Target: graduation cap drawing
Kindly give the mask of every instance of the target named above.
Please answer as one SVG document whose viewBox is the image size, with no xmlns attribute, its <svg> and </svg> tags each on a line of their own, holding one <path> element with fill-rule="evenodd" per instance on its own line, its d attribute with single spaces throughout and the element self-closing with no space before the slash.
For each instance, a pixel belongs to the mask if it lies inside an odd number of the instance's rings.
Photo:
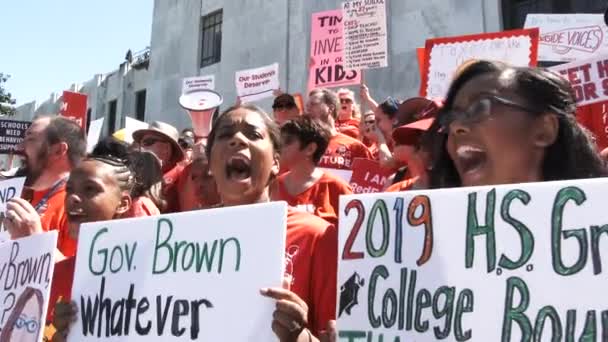
<svg viewBox="0 0 608 342">
<path fill-rule="evenodd" d="M 351 311 L 354 306 L 358 305 L 358 297 L 359 289 L 364 286 L 365 282 L 363 278 L 361 278 L 357 272 L 354 272 L 345 283 L 341 286 L 340 291 L 340 298 L 339 313 L 338 317 L 340 317 L 344 311 L 349 315 L 351 314 Z"/>
</svg>

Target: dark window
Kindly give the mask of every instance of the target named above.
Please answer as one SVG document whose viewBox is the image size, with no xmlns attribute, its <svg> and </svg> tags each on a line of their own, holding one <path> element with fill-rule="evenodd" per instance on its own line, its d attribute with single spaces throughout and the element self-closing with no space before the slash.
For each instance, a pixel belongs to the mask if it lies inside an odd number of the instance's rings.
<svg viewBox="0 0 608 342">
<path fill-rule="evenodd" d="M 606 7 L 606 0 L 502 0 L 503 25 L 505 30 L 523 28 L 527 14 L 534 13 L 542 13 L 546 14 L 553 13 L 603 13 Z"/>
<path fill-rule="evenodd" d="M 221 61 L 221 44 L 222 32 L 223 10 L 219 10 L 202 17 L 202 35 L 201 68 Z"/>
<path fill-rule="evenodd" d="M 86 132 L 88 133 L 89 128 L 91 120 L 92 110 L 90 107 L 88 110 L 87 108 L 86 119 Z"/>
<path fill-rule="evenodd" d="M 117 100 L 113 100 L 108 103 L 108 117 L 107 115 L 108 122 L 108 126 L 107 124 L 108 130 L 108 135 L 114 134 L 115 130 L 116 119 L 117 109 Z"/>
<path fill-rule="evenodd" d="M 135 97 L 136 95 L 135 108 L 136 119 L 141 121 L 145 121 L 145 112 L 146 94 L 146 90 L 143 90 L 136 92 Z"/>
</svg>

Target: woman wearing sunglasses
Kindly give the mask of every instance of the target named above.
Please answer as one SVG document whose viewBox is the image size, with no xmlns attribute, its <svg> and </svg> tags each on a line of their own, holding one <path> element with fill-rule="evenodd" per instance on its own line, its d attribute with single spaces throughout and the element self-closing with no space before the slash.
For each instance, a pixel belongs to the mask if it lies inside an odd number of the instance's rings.
<svg viewBox="0 0 608 342">
<path fill-rule="evenodd" d="M 575 117 L 576 104 L 572 88 L 567 80 L 545 69 L 524 67 L 518 68 L 496 62 L 476 61 L 464 68 L 454 80 L 448 92 L 444 107 L 430 131 L 438 136 L 434 141 L 433 167 L 430 173 L 430 186 L 436 188 L 589 178 L 605 176 L 607 172 L 591 141 L 577 123 Z"/>
</svg>

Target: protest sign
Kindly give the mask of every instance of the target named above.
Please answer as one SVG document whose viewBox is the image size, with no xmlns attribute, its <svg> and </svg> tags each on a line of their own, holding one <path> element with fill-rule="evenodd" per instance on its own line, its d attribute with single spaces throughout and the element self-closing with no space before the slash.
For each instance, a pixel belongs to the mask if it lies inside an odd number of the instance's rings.
<svg viewBox="0 0 608 342">
<path fill-rule="evenodd" d="M 294 100 L 295 102 L 300 114 L 304 113 L 305 106 L 304 103 L 303 97 L 301 93 L 295 93 L 293 94 Z"/>
<path fill-rule="evenodd" d="M 340 341 L 532 341 L 579 340 L 598 341 L 608 339 L 608 299 L 605 295 L 605 275 L 602 264 L 608 260 L 608 213 L 605 209 L 605 197 L 608 187 L 606 179 L 535 183 L 485 187 L 342 196 L 340 206 L 339 251 L 339 303 L 337 312 Z"/>
<path fill-rule="evenodd" d="M 22 195 L 25 179 L 25 177 L 18 177 L 12 178 L 6 180 L 0 181 L 0 243 L 10 239 L 10 236 L 6 230 L 4 226 L 5 215 L 6 207 L 7 202 L 11 199 L 15 197 L 21 197 Z"/>
<path fill-rule="evenodd" d="M 87 152 L 90 153 L 98 142 L 100 137 L 103 126 L 104 121 L 104 117 L 90 122 L 89 129 L 89 130 L 87 134 Z"/>
<path fill-rule="evenodd" d="M 63 91 L 63 97 L 62 104 L 60 110 L 60 115 L 70 119 L 76 122 L 84 129 L 86 128 L 86 124 L 87 98 L 86 94 L 77 93 L 68 91 Z"/>
<path fill-rule="evenodd" d="M 583 59 L 587 59 L 597 54 L 608 54 L 608 27 L 604 22 L 604 16 L 601 14 L 528 14 L 524 25 L 527 29 L 536 27 L 540 29 L 538 56 L 539 61 L 569 62 Z"/>
<path fill-rule="evenodd" d="M 385 187 L 386 182 L 388 178 L 393 172 L 381 167 L 377 161 L 361 158 L 356 158 L 353 163 L 352 170 L 352 176 L 350 180 L 350 184 L 355 194 L 381 192 Z"/>
<path fill-rule="evenodd" d="M 552 67 L 550 69 L 562 75 L 569 80 L 575 92 L 576 101 L 578 106 L 582 106 L 595 103 L 602 102 L 608 100 L 608 54 L 596 56 L 586 60 L 577 61 Z"/>
<path fill-rule="evenodd" d="M 132 135 L 136 130 L 149 128 L 149 125 L 147 123 L 134 119 L 130 117 L 125 117 L 124 139 L 124 141 L 128 143 L 132 143 L 133 139 Z"/>
<path fill-rule="evenodd" d="M 13 153 L 17 151 L 19 146 L 23 141 L 25 137 L 25 133 L 31 124 L 31 122 L 22 121 L 8 120 L 2 119 L 0 122 L 0 154 L 4 154 Z"/>
<path fill-rule="evenodd" d="M 348 69 L 367 69 L 380 68 L 388 66 L 387 55 L 387 32 L 385 2 L 384 0 L 369 1 L 353 0 L 349 0 L 342 3 L 344 42 L 344 67 Z"/>
<path fill-rule="evenodd" d="M 321 170 L 339 178 L 343 180 L 347 183 L 350 183 L 352 176 L 353 171 L 352 170 L 340 169 L 330 168 L 326 168 L 320 167 Z"/>
<path fill-rule="evenodd" d="M 185 78 L 183 79 L 182 94 L 184 94 L 193 91 L 204 89 L 211 90 L 215 90 L 215 79 L 214 75 L 209 75 L 205 76 L 201 76 Z"/>
<path fill-rule="evenodd" d="M 30 342 L 41 341 L 48 303 L 54 264 L 53 258 L 58 234 L 56 230 L 10 241 L 0 244 L 0 342 L 10 342 L 17 341 Z"/>
<path fill-rule="evenodd" d="M 275 306 L 275 302 L 260 295 L 260 288 L 281 286 L 284 269 L 287 206 L 283 201 L 263 204 L 214 209 L 134 219 L 99 222 L 84 225 L 80 231 L 72 297 L 78 306 L 78 319 L 70 332 L 70 341 L 96 341 L 100 339 L 116 341 L 175 341 L 190 340 L 213 341 L 270 341 L 275 339 L 271 330 L 272 316 Z"/>
<path fill-rule="evenodd" d="M 446 94 L 453 77 L 454 72 L 465 62 L 472 59 L 483 59 L 504 62 L 516 66 L 535 66 L 538 46 L 538 28 L 518 30 L 454 37 L 430 39 L 426 41 L 424 71 L 422 75 L 420 94 L 424 97 L 433 98 L 443 98 Z"/>
<path fill-rule="evenodd" d="M 351 85 L 356 85 L 361 83 L 361 75 L 357 70 L 347 69 L 344 68 L 343 54 L 343 34 L 342 13 L 341 9 L 321 12 L 312 13 L 311 31 L 311 42 L 309 67 L 308 90 L 310 91 L 316 88 L 327 88 Z"/>
<path fill-rule="evenodd" d="M 235 73 L 235 82 L 238 95 L 243 103 L 251 102 L 273 96 L 273 92 L 279 88 L 279 63 L 275 63 L 270 65 L 258 68 L 239 71 Z"/>
</svg>

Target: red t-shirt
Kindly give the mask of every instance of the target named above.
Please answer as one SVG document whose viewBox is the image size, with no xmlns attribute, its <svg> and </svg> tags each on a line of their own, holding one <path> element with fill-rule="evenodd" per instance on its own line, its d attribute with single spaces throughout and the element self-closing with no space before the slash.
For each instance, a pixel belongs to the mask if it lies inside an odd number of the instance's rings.
<svg viewBox="0 0 608 342">
<path fill-rule="evenodd" d="M 151 199 L 145 196 L 141 196 L 134 199 L 130 209 L 124 217 L 130 218 L 139 217 L 156 216 L 161 214 L 158 208 Z"/>
<path fill-rule="evenodd" d="M 344 134 L 339 133 L 331 138 L 325 153 L 321 159 L 318 167 L 347 170 L 351 170 L 352 164 L 355 158 L 374 159 L 368 148 L 361 142 Z"/>
<path fill-rule="evenodd" d="M 326 172 L 324 172 L 320 179 L 310 187 L 297 195 L 291 195 L 287 190 L 285 183 L 285 179 L 289 173 L 281 175 L 277 180 L 277 190 L 273 195 L 273 200 L 285 201 L 296 210 L 311 213 L 337 226 L 339 213 L 339 196 L 353 193 L 352 188 L 343 180 Z"/>
<path fill-rule="evenodd" d="M 400 192 L 405 191 L 412 190 L 413 187 L 417 180 L 417 176 L 416 178 L 409 178 L 403 181 L 398 182 L 394 184 L 393 184 L 386 189 L 385 192 Z"/>
<path fill-rule="evenodd" d="M 178 184 L 184 172 L 186 164 L 179 162 L 175 167 L 168 171 L 163 174 L 163 190 L 162 188 L 163 195 L 167 203 L 167 209 L 162 213 L 171 213 L 180 212 L 179 201 L 179 188 Z"/>
<path fill-rule="evenodd" d="M 327 325 L 327 321 L 336 319 L 337 273 L 337 255 L 338 251 L 337 230 L 335 226 L 313 215 L 289 209 L 287 219 L 285 273 L 291 281 L 291 290 L 307 303 L 309 309 L 308 314 L 309 329 L 316 337 Z"/>
<path fill-rule="evenodd" d="M 602 102 L 579 107 L 576 112 L 577 120 L 594 134 L 596 138 L 596 143 L 600 152 L 608 146 L 608 102 Z"/>
<path fill-rule="evenodd" d="M 45 327 L 44 332 L 44 341 L 52 341 L 52 338 L 56 330 L 52 324 L 53 320 L 55 304 L 61 299 L 66 302 L 70 302 L 75 269 L 75 257 L 70 257 L 59 262 L 55 263 L 50 293 Z"/>
<path fill-rule="evenodd" d="M 344 121 L 339 121 L 339 119 L 336 123 L 336 127 L 339 132 L 346 135 L 356 139 L 358 139 L 359 135 L 359 131 L 360 121 L 355 119 L 351 119 Z"/>
<path fill-rule="evenodd" d="M 46 202 L 38 211 L 41 219 L 43 231 L 58 230 L 58 236 L 57 247 L 61 253 L 67 257 L 74 256 L 76 251 L 77 241 L 70 236 L 65 208 L 66 191 L 64 182 L 57 190 L 51 193 Z M 35 208 L 53 187 L 39 191 L 34 191 L 30 202 Z"/>
</svg>

